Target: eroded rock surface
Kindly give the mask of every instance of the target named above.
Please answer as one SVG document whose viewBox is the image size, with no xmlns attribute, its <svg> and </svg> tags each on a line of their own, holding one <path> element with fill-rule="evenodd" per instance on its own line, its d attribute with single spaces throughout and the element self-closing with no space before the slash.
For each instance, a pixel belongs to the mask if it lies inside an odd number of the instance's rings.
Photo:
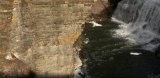
<svg viewBox="0 0 160 78">
<path fill-rule="evenodd" d="M 113 12 L 114 12 L 114 10 L 117 6 L 117 4 L 122 0 L 98 0 L 92 5 L 90 13 L 86 20 L 88 21 L 86 22 L 93 21 L 97 21 L 95 22 L 104 21 L 106 20 L 111 18 L 109 17 L 111 17 Z"/>
<path fill-rule="evenodd" d="M 10 37 L 11 31 L 10 33 L 11 29 L 11 25 L 12 17 L 13 4 L 13 0 L 0 0 L 0 62 L 1 60 L 0 65 L 0 75 L 4 74 L 3 73 L 3 67 L 5 63 L 5 56 L 8 49 L 9 49 Z"/>
<path fill-rule="evenodd" d="M 0 67 L 0 71 L 6 73 L 4 70 L 5 56 L 10 53 L 18 53 L 19 58 L 17 60 L 21 61 L 30 68 L 27 68 L 32 70 L 39 76 L 49 77 L 60 78 L 64 77 L 65 78 L 69 78 L 73 77 L 73 74 L 75 65 L 75 54 L 73 46 L 74 43 L 82 31 L 82 24 L 84 24 L 85 20 L 85 18 L 88 14 L 92 4 L 94 3 L 94 0 L 39 0 L 0 0 L 0 33 L 1 31 L 0 38 L 0 54 L 1 52 L 0 57 L 1 62 Z M 16 64 L 17 61 L 13 63 Z"/>
<path fill-rule="evenodd" d="M 95 20 L 99 19 L 97 20 L 99 21 L 100 20 L 104 20 L 110 17 L 110 15 L 109 17 L 110 13 L 107 8 L 107 7 L 104 2 L 101 1 L 103 0 L 98 0 L 92 5 L 91 10 L 89 17 Z"/>
</svg>

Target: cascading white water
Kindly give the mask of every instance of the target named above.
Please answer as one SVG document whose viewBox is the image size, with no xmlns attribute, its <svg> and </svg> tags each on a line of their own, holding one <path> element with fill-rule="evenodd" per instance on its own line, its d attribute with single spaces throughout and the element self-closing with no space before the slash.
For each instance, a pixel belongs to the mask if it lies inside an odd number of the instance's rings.
<svg viewBox="0 0 160 78">
<path fill-rule="evenodd" d="M 160 41 L 160 7 L 160 0 L 122 0 L 118 5 L 118 6 L 113 15 L 113 21 L 119 22 L 120 24 L 120 29 L 116 30 L 116 34 L 125 37 L 125 38 L 130 40 L 136 45 L 142 45 L 142 48 L 146 50 L 154 51 L 159 45 Z M 121 21 L 118 21 L 119 20 Z"/>
</svg>

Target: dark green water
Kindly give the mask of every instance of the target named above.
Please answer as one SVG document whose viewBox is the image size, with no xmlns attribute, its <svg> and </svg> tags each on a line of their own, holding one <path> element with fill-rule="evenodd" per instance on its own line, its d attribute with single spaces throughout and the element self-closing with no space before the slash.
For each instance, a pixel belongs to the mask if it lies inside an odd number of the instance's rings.
<svg viewBox="0 0 160 78">
<path fill-rule="evenodd" d="M 160 63 L 159 59 L 157 59 L 154 53 L 147 51 L 142 50 L 137 46 L 135 46 L 132 44 L 127 40 L 123 38 L 113 37 L 113 34 L 116 32 L 112 31 L 118 29 L 118 24 L 115 23 L 110 21 L 100 23 L 104 26 L 100 27 L 92 27 L 92 25 L 88 24 L 86 24 L 86 26 L 82 35 L 85 38 L 89 38 L 89 43 L 84 45 L 81 52 L 80 56 L 83 62 L 82 71 L 85 72 L 86 75 L 91 78 L 147 78 L 147 76 L 152 74 L 156 75 L 160 73 Z M 133 55 L 130 55 L 130 52 L 135 52 L 142 53 L 142 54 L 137 56 Z"/>
</svg>

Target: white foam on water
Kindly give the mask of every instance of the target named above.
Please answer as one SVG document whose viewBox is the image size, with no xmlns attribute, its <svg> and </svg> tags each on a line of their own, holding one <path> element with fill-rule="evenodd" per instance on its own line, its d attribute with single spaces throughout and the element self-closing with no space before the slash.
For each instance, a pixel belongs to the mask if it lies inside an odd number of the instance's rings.
<svg viewBox="0 0 160 78">
<path fill-rule="evenodd" d="M 145 50 L 154 51 L 155 47 L 156 48 L 158 44 L 159 43 L 155 44 L 150 43 L 151 41 L 155 39 L 159 39 L 159 36 L 155 33 L 152 31 L 148 29 L 145 29 L 146 22 L 140 22 L 135 24 L 131 23 L 128 23 L 128 24 L 114 18 L 112 18 L 112 21 L 116 22 L 120 24 L 119 27 L 120 28 L 114 31 L 117 32 L 113 35 L 117 37 L 122 37 L 129 40 L 129 41 L 135 45 L 142 45 L 142 46 L 141 48 Z"/>
<path fill-rule="evenodd" d="M 86 63 L 88 59 L 83 59 L 83 65 L 80 66 L 76 68 L 74 74 L 74 78 L 84 78 L 85 77 L 86 78 L 92 78 L 86 73 L 88 72 L 85 72 L 87 67 Z M 83 69 L 84 72 L 82 72 Z M 82 76 L 83 76 L 83 77 L 82 77 Z"/>
<path fill-rule="evenodd" d="M 85 40 L 83 42 L 86 44 L 88 44 L 89 40 L 89 38 L 85 38 Z"/>
<path fill-rule="evenodd" d="M 159 43 L 157 44 L 150 44 L 142 46 L 141 48 L 147 50 L 154 52 L 160 44 Z"/>
<path fill-rule="evenodd" d="M 102 26 L 102 25 L 95 22 L 96 21 L 90 21 L 92 22 L 88 22 L 94 25 L 92 27 Z"/>
<path fill-rule="evenodd" d="M 132 43 L 135 43 L 135 40 L 131 38 L 129 38 L 129 35 L 132 33 L 130 32 L 134 30 L 133 29 L 129 29 L 129 27 L 131 24 L 132 23 L 128 24 L 127 24 L 121 21 L 116 19 L 117 18 L 112 18 L 112 21 L 118 23 L 119 23 L 119 29 L 115 30 L 116 33 L 114 34 L 113 35 L 117 37 L 123 37 L 130 40 Z M 129 30 L 130 30 L 130 31 L 129 32 Z"/>
<path fill-rule="evenodd" d="M 143 53 L 131 52 L 129 53 L 132 55 L 137 55 L 135 56 L 140 55 Z"/>
<path fill-rule="evenodd" d="M 112 21 L 114 21 L 120 23 L 119 27 L 121 28 L 117 30 L 116 31 L 116 36 L 119 36 L 124 37 L 129 40 L 133 42 L 136 45 L 144 45 L 141 48 L 145 50 L 149 50 L 154 52 L 155 48 L 156 49 L 160 42 L 160 34 L 159 36 L 160 30 L 160 18 L 159 20 L 160 14 L 160 10 L 159 5 L 160 7 L 160 1 L 158 0 L 124 0 L 120 2 L 117 7 L 112 16 Z M 157 41 L 155 39 L 159 40 Z"/>
<path fill-rule="evenodd" d="M 78 51 L 75 57 L 75 63 L 76 61 L 75 65 L 74 78 L 83 78 L 81 76 L 85 74 L 81 71 L 82 63 L 82 62 L 79 57 L 79 51 Z"/>
<path fill-rule="evenodd" d="M 79 67 L 75 70 L 74 74 L 74 78 L 83 78 L 78 74 L 82 73 L 83 74 L 81 70 L 81 67 Z"/>
</svg>

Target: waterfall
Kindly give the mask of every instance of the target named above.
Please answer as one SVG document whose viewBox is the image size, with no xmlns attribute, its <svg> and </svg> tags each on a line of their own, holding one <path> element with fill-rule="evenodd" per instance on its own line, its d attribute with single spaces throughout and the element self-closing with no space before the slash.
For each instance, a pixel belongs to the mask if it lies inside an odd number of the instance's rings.
<svg viewBox="0 0 160 78">
<path fill-rule="evenodd" d="M 116 31 L 116 35 L 121 36 L 125 38 L 130 40 L 131 41 L 136 45 L 140 45 L 142 46 L 141 48 L 145 50 L 149 50 L 154 52 L 157 47 L 158 45 L 159 47 L 160 39 L 160 5 L 160 0 L 123 0 L 118 4 L 117 8 L 114 13 L 112 17 L 112 20 L 117 22 L 120 23 L 119 27 L 121 28 L 117 30 Z"/>
</svg>

